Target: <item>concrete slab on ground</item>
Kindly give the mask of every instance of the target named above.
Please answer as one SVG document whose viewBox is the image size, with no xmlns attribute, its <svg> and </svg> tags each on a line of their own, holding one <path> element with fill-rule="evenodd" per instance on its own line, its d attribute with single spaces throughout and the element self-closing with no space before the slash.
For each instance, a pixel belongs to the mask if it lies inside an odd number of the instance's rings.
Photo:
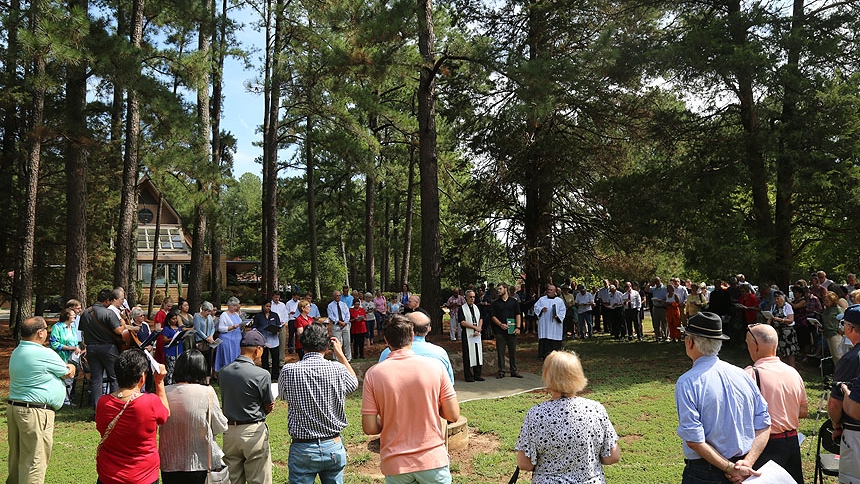
<svg viewBox="0 0 860 484">
<path fill-rule="evenodd" d="M 457 380 L 454 387 L 457 393 L 459 403 L 474 400 L 500 398 L 528 392 L 545 388 L 542 381 L 541 376 L 530 373 L 521 372 L 524 378 L 514 378 L 509 375 L 501 379 L 496 379 L 496 373 L 494 372 L 484 376 L 487 380 L 483 382 L 466 382 L 462 380 Z"/>
</svg>

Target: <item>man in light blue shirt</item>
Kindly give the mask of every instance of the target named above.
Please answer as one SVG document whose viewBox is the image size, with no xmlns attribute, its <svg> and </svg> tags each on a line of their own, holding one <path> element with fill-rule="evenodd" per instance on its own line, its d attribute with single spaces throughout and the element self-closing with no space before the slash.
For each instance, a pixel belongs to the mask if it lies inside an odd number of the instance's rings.
<svg viewBox="0 0 860 484">
<path fill-rule="evenodd" d="M 47 325 L 43 317 L 35 316 L 21 323 L 20 331 L 21 341 L 10 357 L 9 364 L 10 384 L 7 417 L 9 452 L 8 459 L 9 483 L 29 482 L 44 482 L 45 474 L 52 450 L 55 410 L 62 406 L 66 396 L 66 389 L 63 379 L 75 377 L 75 366 L 64 362 L 56 352 L 44 346 L 49 334 Z"/>
<path fill-rule="evenodd" d="M 684 342 L 687 355 L 693 362 L 693 367 L 679 378 L 675 391 L 679 422 L 677 433 L 684 442 L 683 449 L 686 463 L 681 484 L 722 483 L 738 482 L 751 475 L 759 475 L 751 468 L 768 442 L 771 422 L 766 403 L 753 380 L 741 369 L 719 359 L 717 355 L 724 340 L 730 339 L 722 333 L 722 320 L 716 313 L 702 312 L 690 318 L 686 327 Z"/>
<path fill-rule="evenodd" d="M 351 350 L 351 341 L 350 328 L 351 330 L 349 307 L 343 301 L 341 291 L 333 291 L 333 299 L 329 304 L 327 308 L 327 316 L 332 328 L 332 335 L 341 342 L 347 361 L 351 361 L 352 357 Z"/>
<path fill-rule="evenodd" d="M 413 342 L 411 348 L 415 354 L 435 359 L 441 362 L 447 373 L 453 385 L 454 381 L 453 369 L 447 353 L 445 349 L 437 345 L 428 342 L 424 339 L 431 329 L 431 322 L 429 317 L 422 312 L 417 311 L 406 314 L 413 326 Z M 386 348 L 380 355 L 379 362 L 385 361 L 391 352 L 390 348 Z"/>
</svg>

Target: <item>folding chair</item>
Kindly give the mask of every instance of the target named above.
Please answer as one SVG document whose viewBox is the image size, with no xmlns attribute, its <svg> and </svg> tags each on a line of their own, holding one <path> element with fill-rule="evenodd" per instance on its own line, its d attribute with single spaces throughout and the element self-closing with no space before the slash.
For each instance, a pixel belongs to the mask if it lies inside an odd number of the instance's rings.
<svg viewBox="0 0 860 484">
<path fill-rule="evenodd" d="M 823 476 L 833 476 L 835 477 L 839 475 L 839 462 L 838 455 L 840 450 L 838 442 L 834 442 L 832 438 L 833 431 L 832 422 L 828 418 L 821 426 L 818 433 L 817 444 L 814 484 L 817 484 L 820 478 L 823 484 Z M 822 454 L 822 448 L 828 453 Z"/>
</svg>

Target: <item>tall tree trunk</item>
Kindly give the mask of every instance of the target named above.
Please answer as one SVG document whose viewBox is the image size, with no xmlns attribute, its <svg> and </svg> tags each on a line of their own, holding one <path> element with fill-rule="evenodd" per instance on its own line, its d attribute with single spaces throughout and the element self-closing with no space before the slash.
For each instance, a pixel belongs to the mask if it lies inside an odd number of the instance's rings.
<svg viewBox="0 0 860 484">
<path fill-rule="evenodd" d="M 213 199 L 218 200 L 220 195 L 223 151 L 221 140 L 220 124 L 222 112 L 222 103 L 223 75 L 226 45 L 227 11 L 228 7 L 227 0 L 222 0 L 222 6 L 221 17 L 218 22 L 218 29 L 213 30 L 213 43 L 217 51 L 217 62 L 213 70 L 212 121 L 212 162 L 216 170 L 215 177 L 216 181 L 213 185 Z M 216 308 L 221 308 L 221 293 L 222 275 L 221 271 L 222 247 L 220 223 L 222 219 L 219 212 L 218 216 L 213 216 L 209 229 L 210 237 L 211 271 L 211 301 Z"/>
<path fill-rule="evenodd" d="M 19 146 L 20 126 L 18 104 L 10 99 L 0 106 L 3 113 L 2 130 L 4 134 L 0 146 L 0 183 L 0 213 L 10 214 L 15 213 L 15 174 L 18 170 L 18 166 L 23 165 Z M 19 55 L 18 30 L 20 26 L 21 12 L 20 0 L 10 0 L 9 5 L 9 11 L 3 22 L 7 37 L 5 56 L 3 60 L 3 84 L 7 90 L 22 84 L 18 74 L 20 63 Z M 8 268 L 12 267 L 14 248 L 17 244 L 12 243 L 10 235 L 15 232 L 16 222 L 14 217 L 1 217 L 0 222 L 0 267 Z"/>
<path fill-rule="evenodd" d="M 435 41 L 431 0 L 417 0 L 418 34 L 418 46 L 423 62 L 420 72 L 420 78 L 418 92 L 419 158 L 421 198 L 422 262 L 421 294 L 424 301 L 423 306 L 430 315 L 431 321 L 441 321 L 440 290 L 441 279 L 440 246 L 440 212 L 438 186 L 438 166 L 436 150 L 435 91 L 436 60 L 435 55 Z M 442 324 L 434 325 L 434 333 L 441 334 Z"/>
<path fill-rule="evenodd" d="M 45 53 L 37 50 L 34 54 L 33 63 L 33 85 L 32 125 L 24 174 L 25 186 L 25 193 L 21 216 L 22 230 L 22 242 L 20 246 L 20 275 L 17 314 L 10 315 L 10 326 L 14 326 L 16 337 L 18 333 L 19 323 L 32 314 L 34 273 L 34 261 L 36 212 L 43 133 L 44 109 L 46 93 L 45 71 L 46 67 Z M 31 7 L 33 11 L 34 24 L 32 27 L 35 32 L 42 21 L 43 0 L 33 0 Z"/>
<path fill-rule="evenodd" d="M 66 87 L 66 128 L 67 132 L 65 169 L 66 173 L 66 204 L 67 208 L 66 225 L 65 282 L 64 296 L 65 300 L 73 298 L 82 301 L 86 301 L 87 249 L 87 230 L 86 203 L 87 186 L 86 182 L 87 172 L 87 152 L 86 145 L 88 137 L 85 109 L 86 105 L 86 80 L 87 64 L 82 62 L 77 65 L 68 65 L 67 70 L 68 75 Z M 76 9 L 86 14 L 88 8 L 88 0 L 69 0 L 69 10 L 73 15 Z"/>
<path fill-rule="evenodd" d="M 198 202 L 195 208 L 195 221 L 190 269 L 191 277 L 187 293 L 188 306 L 194 310 L 200 307 L 204 277 L 204 263 L 210 193 L 213 180 L 216 176 L 211 153 L 210 136 L 211 132 L 210 103 L 210 78 L 212 67 L 210 62 L 200 73 L 196 88 L 197 96 L 197 115 L 198 131 L 195 150 L 197 173 Z M 198 37 L 198 54 L 211 61 L 211 43 L 214 14 L 214 0 L 203 0 L 204 10 L 199 26 Z"/>
<path fill-rule="evenodd" d="M 365 291 L 373 291 L 375 276 L 375 246 L 374 229 L 375 191 L 376 179 L 374 174 L 375 166 L 371 162 L 371 166 L 366 175 L 365 198 L 365 275 Z"/>
<path fill-rule="evenodd" d="M 269 100 L 264 141 L 266 148 L 264 152 L 263 207 L 263 224 L 264 228 L 263 251 L 263 289 L 267 294 L 278 288 L 277 197 L 278 162 L 278 128 L 280 108 L 281 60 L 282 50 L 281 46 L 282 32 L 285 24 L 284 15 L 284 0 L 277 0 L 276 5 L 271 58 L 271 70 L 269 88 Z"/>
<path fill-rule="evenodd" d="M 524 191 L 525 195 L 524 243 L 525 253 L 524 262 L 527 284 L 527 288 L 542 287 L 544 280 L 550 273 L 550 265 L 548 258 L 552 241 L 549 230 L 552 226 L 552 180 L 549 167 L 541 149 L 533 145 L 523 150 L 528 159 L 528 169 L 525 175 Z M 552 42 L 547 33 L 547 20 L 544 6 L 537 2 L 529 4 L 528 29 L 529 63 L 536 62 L 546 55 L 547 42 Z M 528 138 L 532 140 L 539 140 L 543 130 L 543 121 L 536 112 L 530 111 L 527 122 Z M 532 92 L 525 94 L 530 97 L 539 97 L 539 93 Z"/>
<path fill-rule="evenodd" d="M 147 315 L 147 319 L 151 319 L 154 305 L 154 299 L 156 291 L 157 273 L 160 242 L 161 219 L 163 203 L 163 195 L 159 193 L 158 205 L 155 222 L 155 242 L 153 248 L 152 269 L 149 284 L 148 310 Z"/>
<path fill-rule="evenodd" d="M 126 129 L 125 150 L 123 158 L 123 180 L 121 192 L 121 201 L 116 253 L 114 269 L 114 285 L 126 288 L 130 287 L 130 268 L 135 238 L 133 233 L 137 202 L 137 189 L 140 119 L 138 92 L 136 88 L 130 88 L 128 92 L 127 111 L 126 118 L 127 122 Z M 144 19 L 144 0 L 134 0 L 132 12 L 131 44 L 135 50 L 135 55 L 138 56 L 141 45 Z M 135 78 L 140 76 L 140 62 L 135 62 Z"/>
<path fill-rule="evenodd" d="M 792 248 L 792 220 L 794 216 L 793 198 L 796 168 L 799 164 L 803 149 L 801 127 L 797 126 L 796 111 L 802 88 L 801 83 L 800 56 L 804 43 L 804 4 L 802 0 L 794 0 L 791 27 L 787 44 L 787 61 L 783 74 L 783 96 L 781 122 L 778 134 L 777 173 L 775 205 L 775 258 L 776 262 L 773 266 L 773 278 L 781 287 L 786 288 L 790 285 L 794 254 Z"/>
<path fill-rule="evenodd" d="M 751 231 L 759 240 L 763 247 L 774 246 L 774 228 L 768 188 L 772 176 L 765 167 L 765 158 L 761 148 L 764 144 L 763 134 L 760 128 L 756 105 L 753 80 L 754 76 L 753 66 L 741 64 L 735 67 L 735 76 L 737 80 L 737 86 L 740 118 L 744 133 L 743 138 L 743 161 L 749 171 L 752 200 L 752 215 L 753 221 L 750 227 Z M 731 0 L 727 3 L 729 18 L 729 31 L 736 50 L 743 51 L 749 49 L 749 35 L 747 21 L 742 13 L 740 0 Z M 774 277 L 773 260 L 766 260 L 758 270 L 759 274 Z"/>
<path fill-rule="evenodd" d="M 383 231 L 383 240 L 382 257 L 380 271 L 380 287 L 382 291 L 388 291 L 389 287 L 391 263 L 391 202 L 386 196 Z"/>
<path fill-rule="evenodd" d="M 318 298 L 320 295 L 319 258 L 319 251 L 317 239 L 317 221 L 315 191 L 316 182 L 315 173 L 315 161 L 313 151 L 313 132 L 314 124 L 312 116 L 308 114 L 306 124 L 307 131 L 305 139 L 306 174 L 307 192 L 307 207 L 309 231 L 309 238 L 311 265 L 311 284 L 314 289 L 314 293 Z"/>
<path fill-rule="evenodd" d="M 407 186 L 407 197 L 404 227 L 404 242 L 400 273 L 397 290 L 401 289 L 403 284 L 407 284 L 409 280 L 409 273 L 411 257 L 412 235 L 414 207 L 414 186 L 415 148 L 411 145 L 409 149 L 410 155 Z"/>
</svg>

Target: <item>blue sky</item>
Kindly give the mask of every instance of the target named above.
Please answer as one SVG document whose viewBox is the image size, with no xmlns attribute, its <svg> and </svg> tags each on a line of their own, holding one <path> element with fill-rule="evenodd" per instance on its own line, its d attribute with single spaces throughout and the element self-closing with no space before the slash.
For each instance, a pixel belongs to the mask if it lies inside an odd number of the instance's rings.
<svg viewBox="0 0 860 484">
<path fill-rule="evenodd" d="M 263 122 L 264 104 L 262 95 L 248 92 L 246 84 L 261 76 L 259 70 L 263 63 L 262 59 L 265 36 L 263 31 L 259 31 L 253 26 L 257 13 L 243 6 L 241 10 L 231 12 L 233 18 L 244 25 L 237 35 L 243 49 L 253 51 L 251 58 L 254 68 L 247 70 L 243 62 L 233 58 L 225 59 L 224 88 L 224 103 L 221 124 L 223 130 L 230 131 L 238 140 L 238 149 L 234 159 L 234 177 L 239 178 L 243 173 L 250 172 L 262 177 L 262 165 L 256 161 L 262 154 L 262 148 L 252 144 L 262 142 L 262 134 L 256 130 Z"/>
</svg>

